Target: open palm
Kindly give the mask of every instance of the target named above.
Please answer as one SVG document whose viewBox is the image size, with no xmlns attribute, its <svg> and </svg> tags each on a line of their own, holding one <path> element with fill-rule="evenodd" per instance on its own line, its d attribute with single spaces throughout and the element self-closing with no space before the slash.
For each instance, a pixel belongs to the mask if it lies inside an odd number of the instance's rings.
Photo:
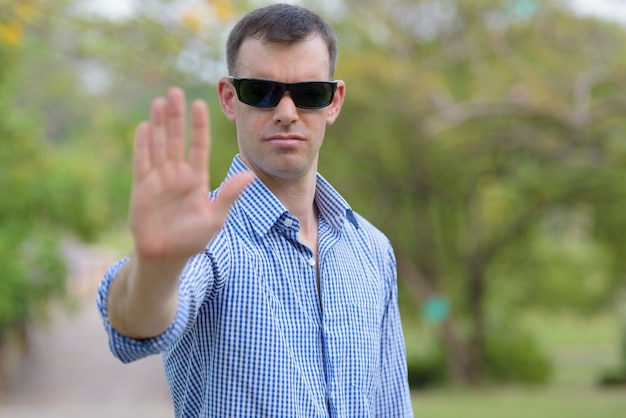
<svg viewBox="0 0 626 418">
<path fill-rule="evenodd" d="M 185 102 L 184 92 L 177 88 L 171 88 L 166 98 L 156 98 L 152 104 L 150 121 L 141 123 L 138 128 L 136 137 L 133 163 L 134 169 L 134 181 L 130 209 L 130 221 L 137 254 L 143 258 L 185 259 L 202 250 L 223 225 L 231 205 L 254 177 L 248 172 L 241 173 L 229 180 L 213 202 L 208 199 L 209 184 L 208 165 L 210 143 L 208 111 L 204 101 L 194 101 L 192 108 L 192 133 L 188 152 L 185 156 L 186 133 Z"/>
</svg>

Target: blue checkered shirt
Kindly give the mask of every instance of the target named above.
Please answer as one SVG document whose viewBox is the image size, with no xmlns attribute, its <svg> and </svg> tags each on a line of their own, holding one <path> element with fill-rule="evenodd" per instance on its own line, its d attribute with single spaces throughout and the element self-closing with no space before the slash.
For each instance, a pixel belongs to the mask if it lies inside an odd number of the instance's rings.
<svg viewBox="0 0 626 418">
<path fill-rule="evenodd" d="M 123 362 L 130 362 L 152 354 L 161 353 L 177 417 L 413 417 L 407 378 L 405 349 L 397 301 L 396 266 L 392 247 L 384 235 L 352 210 L 345 200 L 318 174 L 315 200 L 319 211 L 319 260 L 320 298 L 317 287 L 315 259 L 310 249 L 297 241 L 299 222 L 257 178 L 234 205 L 224 227 L 203 252 L 191 258 L 180 277 L 178 310 L 173 322 L 161 336 L 147 340 L 134 340 L 117 333 L 108 322 L 106 301 L 110 283 L 127 259 L 121 261 L 108 270 L 98 291 L 98 304 L 113 353 Z M 246 168 L 237 155 L 228 175 Z"/>
</svg>

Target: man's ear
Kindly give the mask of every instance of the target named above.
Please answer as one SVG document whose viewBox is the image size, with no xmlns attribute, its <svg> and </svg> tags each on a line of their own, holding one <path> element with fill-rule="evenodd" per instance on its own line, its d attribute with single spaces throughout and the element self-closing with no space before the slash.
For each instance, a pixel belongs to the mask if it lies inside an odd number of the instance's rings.
<svg viewBox="0 0 626 418">
<path fill-rule="evenodd" d="M 327 125 L 332 125 L 338 117 L 342 107 L 345 98 L 346 86 L 344 80 L 338 80 L 337 89 L 334 96 L 332 101 L 327 110 L 327 119 L 326 121 Z"/>
<path fill-rule="evenodd" d="M 220 103 L 223 112 L 229 121 L 234 122 L 235 120 L 235 101 L 238 100 L 236 94 L 235 88 L 227 77 L 221 77 L 218 81 L 218 86 L 217 86 Z"/>
</svg>

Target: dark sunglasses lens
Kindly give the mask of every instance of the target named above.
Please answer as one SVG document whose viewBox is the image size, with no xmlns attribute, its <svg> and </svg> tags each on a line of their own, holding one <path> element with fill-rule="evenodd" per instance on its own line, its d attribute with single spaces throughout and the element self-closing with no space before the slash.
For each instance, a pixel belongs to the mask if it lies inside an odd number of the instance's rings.
<svg viewBox="0 0 626 418">
<path fill-rule="evenodd" d="M 294 102 L 298 107 L 315 109 L 327 106 L 332 102 L 336 86 L 334 83 L 318 82 L 308 82 L 306 83 L 300 83 L 293 86 L 290 89 L 292 93 Z"/>
<path fill-rule="evenodd" d="M 291 84 L 284 84 L 272 81 L 251 79 L 233 79 L 233 83 L 237 91 L 238 98 L 244 103 L 255 107 L 268 108 L 277 106 L 286 90 L 289 91 L 296 106 L 300 108 L 311 109 L 318 109 L 328 106 L 332 101 L 337 86 L 336 82 L 307 82 Z"/>
<path fill-rule="evenodd" d="M 240 80 L 238 84 L 238 93 L 241 101 L 249 105 L 257 107 L 272 107 L 277 105 L 282 95 L 279 86 L 271 82 L 260 80 Z"/>
</svg>

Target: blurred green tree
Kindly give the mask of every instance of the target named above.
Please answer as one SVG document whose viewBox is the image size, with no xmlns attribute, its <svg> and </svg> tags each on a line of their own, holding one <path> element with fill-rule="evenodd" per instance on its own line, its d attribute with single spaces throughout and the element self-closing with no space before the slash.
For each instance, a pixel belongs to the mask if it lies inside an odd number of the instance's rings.
<svg viewBox="0 0 626 418">
<path fill-rule="evenodd" d="M 0 335 L 14 327 L 22 327 L 37 316 L 44 315 L 50 297 L 64 295 L 66 267 L 62 252 L 63 240 L 70 236 L 85 241 L 97 240 L 99 234 L 125 221 L 131 182 L 130 158 L 135 125 L 146 117 L 149 101 L 173 83 L 185 87 L 192 98 L 212 98 L 205 79 L 216 74 L 224 27 L 234 18 L 237 8 L 246 6 L 248 2 L 216 0 L 181 5 L 159 0 L 136 1 L 136 13 L 127 18 L 113 19 L 90 13 L 82 1 L 62 0 L 52 3 L 41 0 L 0 1 L 0 187 L 3 197 L 0 202 L 0 257 L 5 261 L 0 267 Z M 215 171 L 226 170 L 230 157 L 219 160 Z M 227 124 L 217 125 L 213 130 L 230 132 Z"/>
<path fill-rule="evenodd" d="M 566 309 L 585 312 L 605 306 L 626 272 L 622 252 L 625 204 L 624 184 L 626 149 L 623 138 L 625 102 L 619 93 L 626 87 L 622 46 L 626 34 L 623 28 L 600 21 L 578 18 L 554 2 L 392 0 L 384 3 L 346 1 L 345 16 L 351 16 L 338 31 L 344 45 L 340 73 L 348 82 L 348 98 L 340 119 L 327 140 L 320 168 L 351 196 L 356 207 L 384 229 L 395 243 L 402 286 L 423 302 L 433 296 L 446 295 L 452 302 L 452 314 L 440 327 L 453 380 L 479 382 L 486 376 L 487 340 L 507 322 L 511 333 L 521 308 Z"/>
<path fill-rule="evenodd" d="M 54 73 L 52 63 L 63 60 L 49 60 L 43 66 L 31 67 L 33 60 L 42 65 L 41 55 L 49 57 L 47 49 L 42 49 L 41 32 L 47 28 L 48 13 L 64 6 L 65 2 L 52 3 L 37 0 L 16 2 L 0 0 L 0 190 L 2 194 L 0 201 L 0 257 L 3 261 L 0 266 L 0 341 L 5 333 L 46 315 L 50 298 L 65 296 L 66 265 L 63 255 L 63 242 L 70 236 L 92 241 L 110 220 L 110 206 L 106 201 L 105 184 L 106 174 L 98 160 L 102 155 L 91 155 L 84 144 L 80 154 L 71 144 L 71 132 L 80 122 L 72 118 L 72 112 L 64 113 L 62 104 L 65 99 L 79 99 L 71 79 L 55 78 L 53 84 L 46 74 Z M 33 85 L 39 88 L 38 92 L 51 95 L 38 98 L 40 107 L 27 100 Z"/>
<path fill-rule="evenodd" d="M 18 109 L 14 100 L 21 48 L 24 40 L 24 27 L 33 17 L 34 11 L 25 5 L 2 1 L 0 6 L 0 61 L 0 188 L 2 195 L 0 202 L 0 256 L 3 261 L 0 265 L 0 338 L 5 331 L 13 327 L 22 326 L 51 294 L 60 292 L 65 272 L 48 223 L 43 224 L 37 219 L 48 204 L 42 193 L 47 189 L 42 183 L 42 176 L 50 166 L 51 161 L 40 141 L 40 135 L 27 116 Z"/>
</svg>

